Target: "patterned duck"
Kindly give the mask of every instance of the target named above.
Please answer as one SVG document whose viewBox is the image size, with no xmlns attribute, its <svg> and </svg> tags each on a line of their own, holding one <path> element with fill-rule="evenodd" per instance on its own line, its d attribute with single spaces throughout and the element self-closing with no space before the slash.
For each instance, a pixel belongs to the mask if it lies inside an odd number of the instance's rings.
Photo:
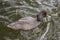
<svg viewBox="0 0 60 40">
<path fill-rule="evenodd" d="M 6 26 L 8 27 L 15 30 L 21 29 L 24 30 L 29 30 L 34 28 L 41 24 L 41 22 L 45 22 L 50 21 L 51 17 L 51 16 L 48 15 L 46 11 L 40 11 L 42 12 L 38 13 L 36 18 L 31 17 L 29 16 L 30 17 L 25 17 L 18 20 L 12 23 L 11 23 L 8 25 Z"/>
</svg>

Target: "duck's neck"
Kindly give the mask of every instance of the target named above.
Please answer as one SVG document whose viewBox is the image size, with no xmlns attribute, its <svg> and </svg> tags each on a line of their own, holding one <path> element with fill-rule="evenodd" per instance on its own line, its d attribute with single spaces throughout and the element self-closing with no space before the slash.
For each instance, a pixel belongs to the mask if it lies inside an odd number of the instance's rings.
<svg viewBox="0 0 60 40">
<path fill-rule="evenodd" d="M 49 15 L 47 15 L 47 17 L 39 18 L 38 16 L 36 20 L 42 22 L 40 21 L 44 21 L 43 20 L 48 18 Z"/>
</svg>

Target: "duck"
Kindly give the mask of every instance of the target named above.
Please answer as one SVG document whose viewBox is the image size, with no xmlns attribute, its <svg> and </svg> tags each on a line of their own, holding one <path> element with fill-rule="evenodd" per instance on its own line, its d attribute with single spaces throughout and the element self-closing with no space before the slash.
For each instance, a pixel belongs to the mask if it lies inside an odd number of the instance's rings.
<svg viewBox="0 0 60 40">
<path fill-rule="evenodd" d="M 18 29 L 26 30 L 30 30 L 36 27 L 41 24 L 42 21 L 43 23 L 44 19 L 46 23 L 46 18 L 50 20 L 49 18 L 50 16 L 49 17 L 46 11 L 42 11 L 40 12 L 36 15 L 36 18 L 30 17 L 32 16 L 24 17 L 18 20 L 7 25 L 7 27 L 8 27 L 15 30 L 20 30 Z"/>
</svg>

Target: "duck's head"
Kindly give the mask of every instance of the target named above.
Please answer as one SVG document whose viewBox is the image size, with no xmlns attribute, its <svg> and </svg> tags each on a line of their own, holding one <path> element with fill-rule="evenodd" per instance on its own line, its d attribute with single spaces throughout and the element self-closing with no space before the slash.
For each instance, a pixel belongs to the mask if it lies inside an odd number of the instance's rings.
<svg viewBox="0 0 60 40">
<path fill-rule="evenodd" d="M 41 21 L 42 19 L 47 17 L 48 15 L 46 11 L 44 10 L 40 12 L 37 14 L 37 21 Z"/>
</svg>

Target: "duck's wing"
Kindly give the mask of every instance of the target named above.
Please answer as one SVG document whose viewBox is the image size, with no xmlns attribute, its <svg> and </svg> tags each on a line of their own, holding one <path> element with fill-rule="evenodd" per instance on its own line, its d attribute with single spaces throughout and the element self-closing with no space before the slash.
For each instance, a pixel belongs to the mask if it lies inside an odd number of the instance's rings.
<svg viewBox="0 0 60 40">
<path fill-rule="evenodd" d="M 7 26 L 10 28 L 18 30 L 17 29 L 29 30 L 36 27 L 36 26 L 40 24 L 40 22 L 38 22 L 34 19 L 36 18 L 28 18 L 24 20 L 22 20 L 22 19 L 12 23 Z"/>
<path fill-rule="evenodd" d="M 22 29 L 27 30 L 28 30 L 32 29 L 36 27 L 41 23 L 39 22 L 38 22 L 34 20 L 35 21 L 31 20 L 34 22 L 29 21 L 31 22 L 28 22 L 28 24 L 24 24 Z"/>
</svg>

